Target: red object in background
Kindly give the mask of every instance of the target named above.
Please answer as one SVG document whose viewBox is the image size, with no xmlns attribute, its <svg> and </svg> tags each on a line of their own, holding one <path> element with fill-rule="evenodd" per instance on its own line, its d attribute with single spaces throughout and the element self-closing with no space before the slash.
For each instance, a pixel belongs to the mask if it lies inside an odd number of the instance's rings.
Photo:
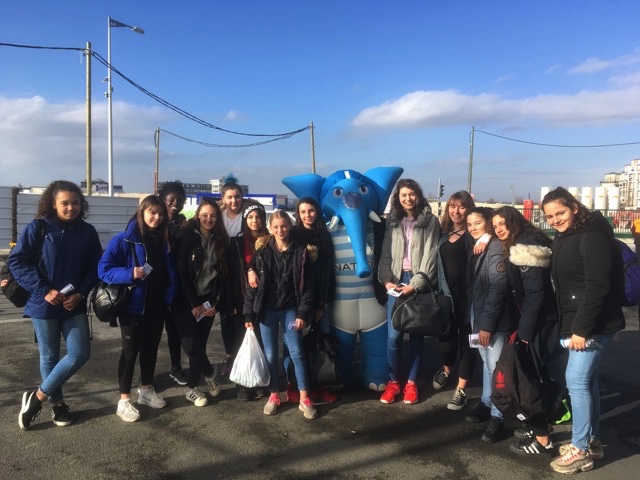
<svg viewBox="0 0 640 480">
<path fill-rule="evenodd" d="M 523 215 L 527 220 L 531 222 L 533 219 L 533 212 L 534 204 L 533 200 L 527 199 L 526 198 L 523 202 Z"/>
</svg>

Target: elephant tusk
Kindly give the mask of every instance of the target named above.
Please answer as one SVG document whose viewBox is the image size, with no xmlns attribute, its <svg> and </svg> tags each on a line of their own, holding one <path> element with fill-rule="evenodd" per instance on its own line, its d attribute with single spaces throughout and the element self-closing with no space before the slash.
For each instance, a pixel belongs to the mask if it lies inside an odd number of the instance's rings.
<svg viewBox="0 0 640 480">
<path fill-rule="evenodd" d="M 381 223 L 381 219 L 380 218 L 375 211 L 372 210 L 369 214 L 368 217 L 373 221 L 377 223 Z"/>
<path fill-rule="evenodd" d="M 328 226 L 328 230 L 333 230 L 339 222 L 339 217 L 334 215 L 331 219 L 329 224 Z"/>
</svg>

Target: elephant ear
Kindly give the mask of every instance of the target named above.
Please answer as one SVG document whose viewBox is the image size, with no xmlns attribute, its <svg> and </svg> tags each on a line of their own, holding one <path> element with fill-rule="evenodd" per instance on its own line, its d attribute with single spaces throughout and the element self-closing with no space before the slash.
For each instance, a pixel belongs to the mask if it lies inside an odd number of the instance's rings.
<svg viewBox="0 0 640 480">
<path fill-rule="evenodd" d="M 402 167 L 376 167 L 365 172 L 364 176 L 368 178 L 371 182 L 371 184 L 375 191 L 378 199 L 378 205 L 376 213 L 381 214 L 384 212 L 389 198 L 397 181 L 404 171 Z"/>
<path fill-rule="evenodd" d="M 310 197 L 320 203 L 320 194 L 322 186 L 325 182 L 325 178 L 316 174 L 311 173 L 309 174 L 304 174 L 282 178 L 282 183 L 290 189 L 296 197 L 301 198 L 306 197 Z"/>
</svg>

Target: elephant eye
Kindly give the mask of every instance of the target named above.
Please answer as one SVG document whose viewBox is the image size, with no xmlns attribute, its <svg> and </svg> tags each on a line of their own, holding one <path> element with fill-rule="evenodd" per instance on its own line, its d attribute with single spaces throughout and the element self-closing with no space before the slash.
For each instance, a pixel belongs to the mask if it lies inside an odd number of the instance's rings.
<svg viewBox="0 0 640 480">
<path fill-rule="evenodd" d="M 360 193 L 365 194 L 367 194 L 369 190 L 369 189 L 366 185 L 362 185 L 359 187 Z"/>
<path fill-rule="evenodd" d="M 342 197 L 343 193 L 343 190 L 340 188 L 336 188 L 333 193 L 334 196 L 338 198 Z"/>
</svg>

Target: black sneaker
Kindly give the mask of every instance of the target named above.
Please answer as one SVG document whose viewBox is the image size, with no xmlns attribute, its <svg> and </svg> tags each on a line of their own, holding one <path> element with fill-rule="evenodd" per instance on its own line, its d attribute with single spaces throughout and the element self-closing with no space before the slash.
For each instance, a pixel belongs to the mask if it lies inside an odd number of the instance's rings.
<svg viewBox="0 0 640 480">
<path fill-rule="evenodd" d="M 53 423 L 58 426 L 69 426 L 72 422 L 69 413 L 69 408 L 67 404 L 63 402 L 52 407 L 52 415 Z"/>
<path fill-rule="evenodd" d="M 504 428 L 504 422 L 502 418 L 496 417 L 491 417 L 489 424 L 482 437 L 482 441 L 489 443 L 495 443 L 500 436 Z"/>
<path fill-rule="evenodd" d="M 22 404 L 18 420 L 20 429 L 25 430 L 29 428 L 31 424 L 40 413 L 42 406 L 42 402 L 37 398 L 36 391 L 31 392 L 24 392 L 22 399 Z"/>
<path fill-rule="evenodd" d="M 169 375 L 171 379 L 177 383 L 177 384 L 182 386 L 187 385 L 188 381 L 188 380 L 181 368 L 176 367 L 172 367 Z"/>
<path fill-rule="evenodd" d="M 553 443 L 550 439 L 546 446 L 545 446 L 538 442 L 536 438 L 535 438 L 521 440 L 520 442 L 511 444 L 510 449 L 512 452 L 524 455 L 531 454 L 535 455 L 542 454 L 550 454 L 554 452 Z"/>
<path fill-rule="evenodd" d="M 491 418 L 490 408 L 481 401 L 477 405 L 470 413 L 465 416 L 465 421 L 472 423 L 481 423 L 487 421 Z"/>
<path fill-rule="evenodd" d="M 439 390 L 443 388 L 446 384 L 449 378 L 450 374 L 445 371 L 444 367 L 441 367 L 436 373 L 433 378 L 432 385 L 435 390 Z"/>
<path fill-rule="evenodd" d="M 514 434 L 513 435 L 516 440 L 520 441 L 525 440 L 529 440 L 534 438 L 533 430 L 529 427 L 521 427 L 523 428 L 518 428 L 514 430 Z M 555 433 L 553 427 L 550 427 L 548 435 L 552 437 Z"/>
<path fill-rule="evenodd" d="M 243 387 L 239 387 L 238 389 L 237 396 L 237 400 L 242 401 L 249 401 L 250 399 L 249 391 L 245 388 Z"/>
</svg>

